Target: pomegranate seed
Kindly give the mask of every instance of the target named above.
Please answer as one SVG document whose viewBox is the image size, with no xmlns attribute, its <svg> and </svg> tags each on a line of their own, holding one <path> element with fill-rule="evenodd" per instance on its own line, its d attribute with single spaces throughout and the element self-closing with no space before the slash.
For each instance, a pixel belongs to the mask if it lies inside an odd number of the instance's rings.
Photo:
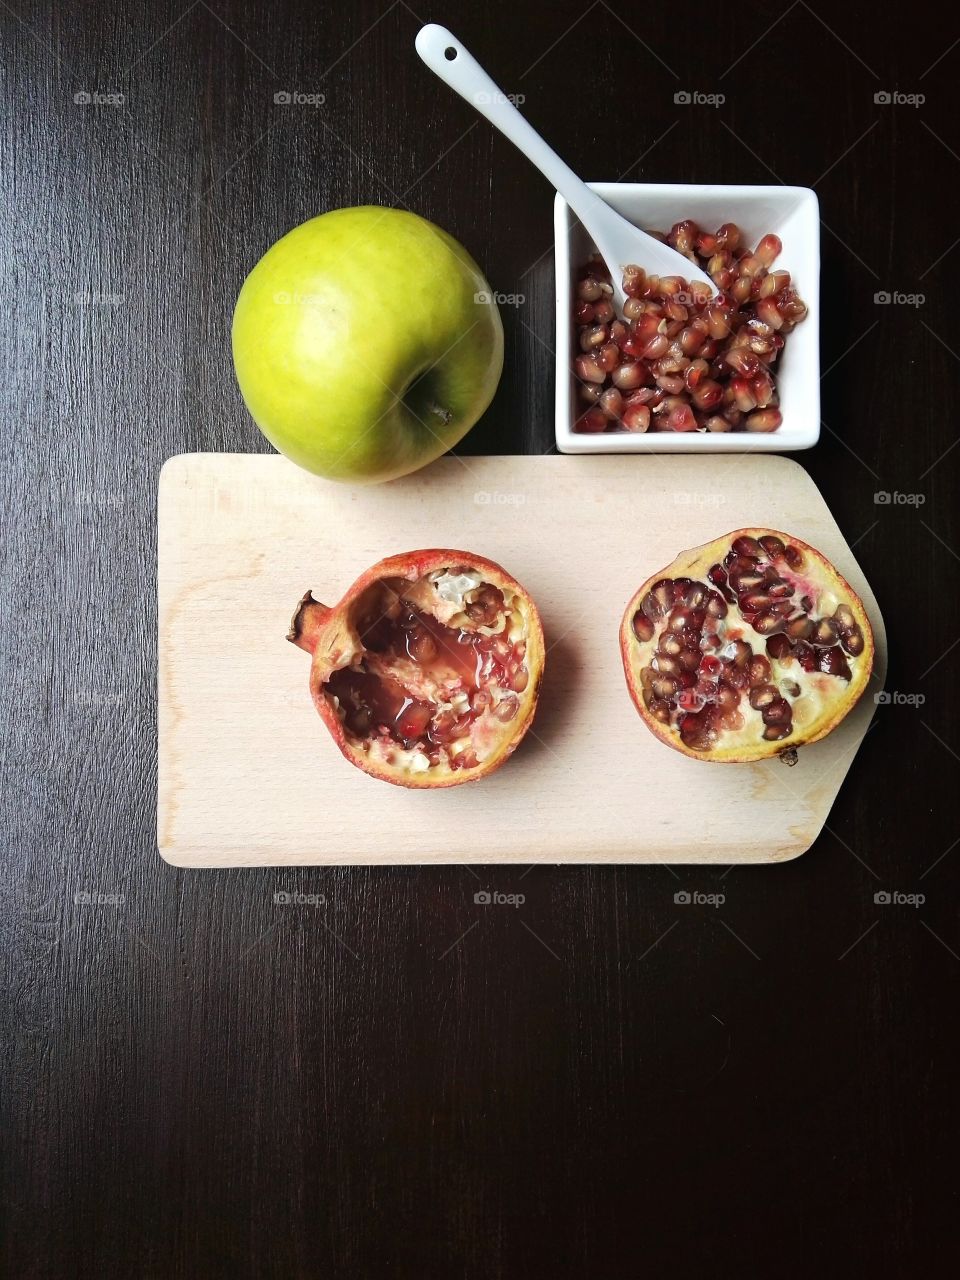
<svg viewBox="0 0 960 1280">
<path fill-rule="evenodd" d="M 731 251 L 738 247 L 741 235 L 739 227 L 733 223 L 725 223 L 718 230 L 716 234 L 716 238 L 718 245 Z"/>
<path fill-rule="evenodd" d="M 817 667 L 820 671 L 830 675 L 842 677 L 849 680 L 851 673 L 842 650 L 839 646 L 815 650 L 816 655 Z"/>
<path fill-rule="evenodd" d="M 601 298 L 602 292 L 599 282 L 589 277 L 580 281 L 577 288 L 577 295 L 578 299 L 588 302 L 595 302 Z"/>
<path fill-rule="evenodd" d="M 731 545 L 731 551 L 738 557 L 751 557 L 757 559 L 762 558 L 763 550 L 758 540 L 750 535 L 739 535 Z"/>
<path fill-rule="evenodd" d="M 709 371 L 709 366 L 707 362 L 701 359 L 697 359 L 690 362 L 685 370 L 684 377 L 685 384 L 688 390 L 693 391 L 696 387 L 700 385 Z"/>
<path fill-rule="evenodd" d="M 746 378 L 752 378 L 760 373 L 760 363 L 756 355 L 744 347 L 738 347 L 727 351 L 724 355 L 724 361 L 732 369 Z"/>
<path fill-rule="evenodd" d="M 582 352 L 588 352 L 603 345 L 608 340 L 608 330 L 604 325 L 595 324 L 585 328 L 581 333 L 579 341 Z"/>
<path fill-rule="evenodd" d="M 692 306 L 698 310 L 702 310 L 711 299 L 713 295 L 708 285 L 702 281 L 696 280 L 688 283 L 686 291 Z"/>
<path fill-rule="evenodd" d="M 689 406 L 683 405 L 671 410 L 668 419 L 668 427 L 675 431 L 691 431 L 696 429 L 697 424 L 693 413 Z"/>
<path fill-rule="evenodd" d="M 792 544 L 786 546 L 784 555 L 787 562 L 793 570 L 798 570 L 802 568 L 804 564 L 804 558 L 800 549 Z"/>
<path fill-rule="evenodd" d="M 772 380 L 768 373 L 764 372 L 751 379 L 751 390 L 756 400 L 758 407 L 765 408 L 775 401 L 775 392 Z"/>
<path fill-rule="evenodd" d="M 589 324 L 593 322 L 595 314 L 593 305 L 585 301 L 578 301 L 574 309 L 574 320 L 576 324 L 581 326 Z"/>
<path fill-rule="evenodd" d="M 685 219 L 674 224 L 667 237 L 670 244 L 684 254 L 692 248 L 700 234 L 700 230 L 696 222 L 690 219 Z"/>
<path fill-rule="evenodd" d="M 699 330 L 691 326 L 687 326 L 681 332 L 679 340 L 681 350 L 685 355 L 690 356 L 695 355 L 699 350 L 703 344 L 705 335 Z"/>
<path fill-rule="evenodd" d="M 782 424 L 782 415 L 779 409 L 765 409 L 749 415 L 746 420 L 746 431 L 751 432 L 773 432 Z"/>
<path fill-rule="evenodd" d="M 749 659 L 748 666 L 748 672 L 751 685 L 769 681 L 771 674 L 771 670 L 769 662 L 763 655 L 756 654 Z"/>
<path fill-rule="evenodd" d="M 601 366 L 608 373 L 612 372 L 616 369 L 620 362 L 620 351 L 615 343 L 611 342 L 605 344 L 600 350 L 598 359 Z"/>
<path fill-rule="evenodd" d="M 792 712 L 788 702 L 774 690 L 775 697 L 764 706 L 762 716 L 764 723 L 768 725 L 786 723 L 792 719 Z"/>
<path fill-rule="evenodd" d="M 641 298 L 645 291 L 647 282 L 646 273 L 642 268 L 633 265 L 626 267 L 622 279 L 622 287 L 625 294 L 631 298 Z"/>
<path fill-rule="evenodd" d="M 782 243 L 778 236 L 770 233 L 761 238 L 756 249 L 756 256 L 765 267 L 769 267 L 782 251 Z"/>
<path fill-rule="evenodd" d="M 580 356 L 576 362 L 576 369 L 577 375 L 581 380 L 598 383 L 603 383 L 606 378 L 606 372 L 596 360 L 586 356 Z"/>
<path fill-rule="evenodd" d="M 729 385 L 729 393 L 734 405 L 743 412 L 748 412 L 756 407 L 757 402 L 749 383 L 744 378 L 734 378 Z"/>
<path fill-rule="evenodd" d="M 807 640 L 813 635 L 815 627 L 814 621 L 805 615 L 801 614 L 787 622 L 785 629 L 786 635 L 792 640 Z"/>
<path fill-rule="evenodd" d="M 705 425 L 707 431 L 712 432 L 728 432 L 732 430 L 731 424 L 722 416 L 714 415 L 707 419 Z"/>
<path fill-rule="evenodd" d="M 603 392 L 600 401 L 600 407 L 609 418 L 618 419 L 621 415 L 623 407 L 623 398 L 621 392 L 617 389 L 612 387 Z"/>
<path fill-rule="evenodd" d="M 755 709 L 761 709 L 768 706 L 774 702 L 778 696 L 775 688 L 769 684 L 760 684 L 751 689 L 748 698 L 750 705 Z"/>
<path fill-rule="evenodd" d="M 707 308 L 706 318 L 708 323 L 710 336 L 716 339 L 721 339 L 730 335 L 732 316 L 728 309 L 718 304 L 713 304 Z"/>
<path fill-rule="evenodd" d="M 656 359 L 665 354 L 669 347 L 670 343 L 669 337 L 664 333 L 658 333 L 647 343 L 642 353 L 645 358 L 650 359 Z"/>
<path fill-rule="evenodd" d="M 576 422 L 575 431 L 586 433 L 599 433 L 606 429 L 608 422 L 606 415 L 598 408 L 592 408 L 585 412 Z"/>
<path fill-rule="evenodd" d="M 813 627 L 811 637 L 815 644 L 825 646 L 835 645 L 839 637 L 838 629 L 834 621 L 829 618 L 824 618 L 817 621 Z"/>
<path fill-rule="evenodd" d="M 861 629 L 857 624 L 852 629 L 843 635 L 841 641 L 842 645 L 846 652 L 853 656 L 858 656 L 863 652 L 865 645 L 864 638 Z"/>
<path fill-rule="evenodd" d="M 634 632 L 639 640 L 646 642 L 652 639 L 654 634 L 654 625 L 647 617 L 642 610 L 638 610 L 634 616 L 633 621 Z"/>
<path fill-rule="evenodd" d="M 769 275 L 757 280 L 755 287 L 752 292 L 755 297 L 762 299 L 770 297 L 777 292 L 777 282 L 774 276 Z"/>
<path fill-rule="evenodd" d="M 631 391 L 641 386 L 645 379 L 645 370 L 638 362 L 626 362 L 613 370 L 612 378 L 613 384 L 622 391 Z"/>
<path fill-rule="evenodd" d="M 645 432 L 650 425 L 651 415 L 649 407 L 645 405 L 631 405 L 623 411 L 621 421 L 623 426 L 626 430 L 636 432 Z"/>
<path fill-rule="evenodd" d="M 692 399 L 697 408 L 703 410 L 709 410 L 717 406 L 722 398 L 722 387 L 719 383 L 711 379 L 705 379 L 692 391 Z"/>
<path fill-rule="evenodd" d="M 764 739 L 772 741 L 777 741 L 787 737 L 793 731 L 790 722 L 777 724 L 771 724 L 765 727 L 763 735 Z M 784 751 L 783 756 L 785 759 L 789 753 Z"/>
<path fill-rule="evenodd" d="M 761 298 L 756 307 L 758 318 L 775 330 L 781 329 L 784 318 L 773 298 Z"/>
<path fill-rule="evenodd" d="M 733 300 L 737 305 L 742 305 L 748 301 L 751 295 L 752 285 L 749 278 L 745 278 L 735 280 L 730 287 L 730 293 Z"/>
</svg>

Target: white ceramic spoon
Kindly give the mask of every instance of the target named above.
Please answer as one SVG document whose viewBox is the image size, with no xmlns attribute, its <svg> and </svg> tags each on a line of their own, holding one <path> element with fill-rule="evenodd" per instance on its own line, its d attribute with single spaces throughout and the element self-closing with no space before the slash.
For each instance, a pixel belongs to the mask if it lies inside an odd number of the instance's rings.
<svg viewBox="0 0 960 1280">
<path fill-rule="evenodd" d="M 715 292 L 714 283 L 686 257 L 650 236 L 622 217 L 580 180 L 536 132 L 463 45 L 445 27 L 432 23 L 419 30 L 415 45 L 422 62 L 501 131 L 541 171 L 572 208 L 593 241 L 611 273 L 616 304 L 622 308 L 624 297 L 621 285 L 623 268 L 630 263 L 643 267 L 649 275 L 676 276 L 705 283 Z"/>
</svg>

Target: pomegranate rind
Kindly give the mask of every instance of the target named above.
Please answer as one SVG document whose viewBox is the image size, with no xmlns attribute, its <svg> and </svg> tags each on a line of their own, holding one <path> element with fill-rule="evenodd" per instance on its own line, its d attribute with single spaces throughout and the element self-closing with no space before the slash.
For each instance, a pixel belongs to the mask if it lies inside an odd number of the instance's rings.
<svg viewBox="0 0 960 1280">
<path fill-rule="evenodd" d="M 717 763 L 748 763 L 776 757 L 823 739 L 844 720 L 860 699 L 870 679 L 875 659 L 875 642 L 872 628 L 862 601 L 850 584 L 821 552 L 793 534 L 766 528 L 741 528 L 679 554 L 671 564 L 650 576 L 631 597 L 623 616 L 620 631 L 620 649 L 627 686 L 633 703 L 647 728 L 666 745 L 695 760 Z M 850 608 L 865 640 L 863 652 L 850 662 L 852 679 L 837 688 L 836 694 L 815 718 L 794 728 L 788 736 L 776 741 L 737 742 L 724 747 L 722 734 L 717 745 L 707 750 L 695 750 L 684 744 L 676 727 L 654 719 L 644 702 L 640 673 L 652 659 L 658 637 L 642 642 L 634 632 L 633 619 L 646 593 L 662 578 L 686 578 L 707 582 L 708 570 L 723 559 L 735 539 L 742 536 L 757 538 L 772 536 L 798 547 L 811 561 L 822 584 Z"/>
<path fill-rule="evenodd" d="M 540 615 L 533 600 L 519 582 L 496 563 L 474 553 L 453 549 L 432 548 L 398 554 L 379 561 L 359 577 L 335 606 L 320 605 L 308 591 L 299 602 L 286 638 L 312 654 L 309 686 L 314 705 L 343 756 L 356 767 L 375 778 L 411 789 L 432 789 L 452 787 L 489 776 L 512 755 L 531 726 L 536 711 L 545 660 L 545 645 Z M 385 579 L 405 578 L 413 583 L 449 566 L 464 566 L 481 575 L 483 582 L 509 592 L 524 622 L 525 662 L 529 675 L 527 687 L 518 695 L 519 707 L 516 716 L 499 730 L 491 751 L 477 766 L 452 769 L 442 761 L 422 774 L 389 765 L 348 734 L 331 698 L 324 691 L 331 674 L 349 665 L 364 652 L 355 627 L 355 610 L 368 588 Z"/>
</svg>

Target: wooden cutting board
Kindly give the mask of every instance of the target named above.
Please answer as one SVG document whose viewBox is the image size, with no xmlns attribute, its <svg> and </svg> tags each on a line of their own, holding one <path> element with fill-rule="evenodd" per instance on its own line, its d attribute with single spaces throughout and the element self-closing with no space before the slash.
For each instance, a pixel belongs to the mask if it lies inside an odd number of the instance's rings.
<svg viewBox="0 0 960 1280">
<path fill-rule="evenodd" d="M 172 458 L 162 470 L 159 497 L 159 849 L 168 862 L 185 866 L 388 863 L 671 862 L 734 863 L 783 861 L 805 852 L 820 831 L 868 726 L 886 669 L 886 639 L 875 599 L 818 490 L 799 464 L 778 456 L 627 457 L 589 456 L 446 458 L 418 474 L 379 488 L 350 488 L 316 479 L 277 456 L 199 454 Z M 625 604 L 639 583 L 684 549 L 745 525 L 783 528 L 823 550 L 862 595 L 877 634 L 877 672 L 857 709 L 831 737 L 802 751 L 794 769 L 775 761 L 724 767 L 692 761 L 660 744 L 643 726 L 627 694 L 618 649 L 618 629 Z M 474 551 L 501 563 L 525 585 L 541 609 L 548 647 L 547 667 L 534 728 L 511 761 L 488 780 L 442 791 L 410 791 L 378 782 L 350 766 L 339 754 L 309 699 L 307 656 L 284 639 L 290 616 L 306 589 L 331 604 L 366 567 L 389 554 L 431 545 Z"/>
</svg>

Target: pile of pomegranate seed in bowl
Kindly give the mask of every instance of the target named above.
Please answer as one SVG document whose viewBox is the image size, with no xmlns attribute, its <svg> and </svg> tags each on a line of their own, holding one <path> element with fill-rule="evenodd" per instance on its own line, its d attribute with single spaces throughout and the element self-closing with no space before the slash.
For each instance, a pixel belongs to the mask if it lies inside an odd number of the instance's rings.
<svg viewBox="0 0 960 1280">
<path fill-rule="evenodd" d="M 775 432 L 783 421 L 773 371 L 790 332 L 808 313 L 787 271 L 772 268 L 783 247 L 777 235 L 768 234 L 750 251 L 737 224 L 725 223 L 714 233 L 705 232 L 690 218 L 676 223 L 668 233 L 649 232 L 684 255 L 714 281 L 718 292 L 678 276 L 648 276 L 641 266 L 627 265 L 622 283 L 626 299 L 622 315 L 617 316 L 608 269 L 596 255 L 581 268 L 574 292 L 573 322 L 578 351 L 575 360 L 579 405 L 574 430 L 579 433 L 668 431 L 679 432 Z"/>
</svg>

